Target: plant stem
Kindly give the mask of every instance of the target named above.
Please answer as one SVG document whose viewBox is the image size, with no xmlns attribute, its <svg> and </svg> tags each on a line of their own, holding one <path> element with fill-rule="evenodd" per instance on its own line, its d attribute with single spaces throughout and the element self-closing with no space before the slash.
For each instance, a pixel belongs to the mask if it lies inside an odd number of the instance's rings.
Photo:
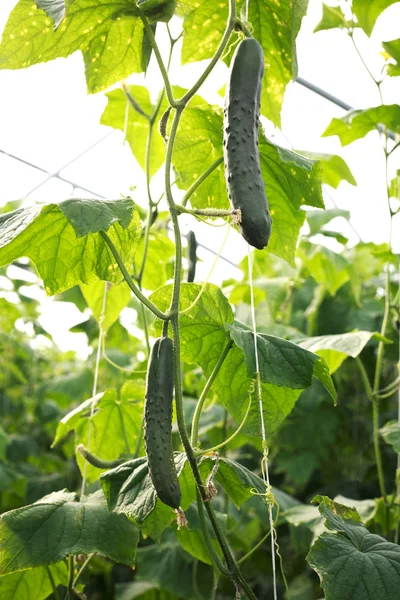
<svg viewBox="0 0 400 600">
<path fill-rule="evenodd" d="M 46 570 L 52 589 L 55 600 L 60 600 L 60 596 L 52 574 L 49 566 L 45 566 Z"/>
<path fill-rule="evenodd" d="M 271 534 L 271 530 L 267 532 L 267 533 L 253 548 L 237 561 L 239 565 L 243 562 L 257 550 Z"/>
<path fill-rule="evenodd" d="M 222 574 L 229 578 L 230 577 L 230 573 L 222 563 L 212 544 L 207 528 L 207 524 L 205 518 L 204 509 L 202 499 L 198 490 L 196 488 L 197 500 L 197 504 L 200 523 L 203 534 L 204 540 L 206 544 L 208 551 L 212 560 Z"/>
<path fill-rule="evenodd" d="M 178 213 L 190 214 L 194 215 L 200 215 L 208 217 L 228 217 L 238 213 L 238 211 L 234 209 L 235 210 L 229 209 L 188 209 L 180 205 L 176 205 L 176 209 Z"/>
<path fill-rule="evenodd" d="M 80 578 L 87 566 L 91 560 L 95 555 L 95 553 L 93 553 L 89 555 L 88 556 L 80 568 L 73 582 L 73 586 L 76 586 Z"/>
<path fill-rule="evenodd" d="M 136 5 L 135 8 L 137 13 L 143 24 L 154 52 L 160 71 L 162 76 L 167 97 L 168 101 L 172 107 L 176 108 L 178 104 L 173 97 L 172 90 L 167 71 L 165 66 L 153 32 L 149 23 L 144 13 L 140 7 Z"/>
<path fill-rule="evenodd" d="M 121 459 L 117 459 L 108 461 L 96 456 L 90 452 L 81 444 L 76 447 L 76 449 L 87 462 L 96 468 L 103 469 L 112 469 L 126 462 L 125 458 Z"/>
<path fill-rule="evenodd" d="M 378 474 L 378 478 L 380 491 L 386 506 L 387 502 L 387 494 L 384 481 L 383 469 L 379 441 L 379 401 L 374 396 L 372 388 L 365 368 L 360 358 L 356 357 L 355 359 L 358 366 L 367 396 L 371 402 L 373 411 L 373 438 L 375 457 Z"/>
<path fill-rule="evenodd" d="M 250 394 L 248 405 L 244 416 L 239 426 L 230 437 L 226 439 L 226 414 L 225 417 L 225 432 L 224 441 L 217 445 L 207 449 L 203 451 L 203 450 L 199 451 L 199 455 L 202 455 L 213 452 L 222 448 L 224 448 L 236 437 L 243 427 L 247 419 L 250 410 L 252 398 Z"/>
<path fill-rule="evenodd" d="M 203 406 L 209 391 L 218 373 L 230 350 L 233 345 L 233 341 L 229 340 L 218 360 L 203 389 L 199 398 L 194 414 L 192 422 L 191 440 L 191 444 L 193 447 L 197 447 L 198 441 L 198 432 L 200 419 Z"/>
<path fill-rule="evenodd" d="M 209 64 L 193 87 L 177 102 L 179 106 L 185 106 L 196 93 L 215 66 L 222 55 L 229 40 L 231 34 L 235 27 L 236 21 L 236 0 L 229 0 L 229 15 L 225 31 L 217 50 Z"/>
<path fill-rule="evenodd" d="M 380 84 L 373 75 L 366 63 L 360 52 L 356 43 L 354 39 L 354 31 L 352 30 L 349 34 L 350 38 L 357 53 L 366 70 L 370 76 L 372 80 L 377 87 L 379 93 L 380 99 L 381 104 L 383 104 L 383 99 Z"/>
<path fill-rule="evenodd" d="M 183 207 L 185 207 L 188 201 L 191 196 L 196 190 L 208 177 L 223 161 L 223 157 L 220 157 L 201 174 L 189 188 L 186 192 L 182 200 L 181 205 Z"/>
<path fill-rule="evenodd" d="M 147 298 L 146 298 L 135 284 L 129 274 L 119 254 L 112 241 L 104 231 L 100 231 L 100 234 L 108 246 L 116 261 L 123 275 L 125 280 L 130 288 L 138 299 L 154 314 L 159 318 L 163 320 L 167 320 L 171 317 L 161 311 Z"/>
<path fill-rule="evenodd" d="M 68 555 L 68 582 L 67 586 L 66 599 L 70 600 L 73 596 L 74 571 L 74 556 L 75 555 L 72 554 Z"/>
</svg>

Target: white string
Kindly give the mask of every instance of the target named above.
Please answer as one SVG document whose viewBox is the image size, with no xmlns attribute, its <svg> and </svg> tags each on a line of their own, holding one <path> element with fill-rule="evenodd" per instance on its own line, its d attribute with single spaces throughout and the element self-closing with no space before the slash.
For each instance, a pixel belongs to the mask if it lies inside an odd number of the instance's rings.
<svg viewBox="0 0 400 600">
<path fill-rule="evenodd" d="M 105 281 L 101 313 L 99 320 L 99 334 L 94 375 L 94 379 L 92 393 L 92 400 L 91 404 L 89 422 L 87 443 L 86 447 L 89 451 L 93 425 L 92 421 L 94 413 L 95 401 L 94 399 L 97 393 L 98 378 L 99 372 L 99 367 L 104 333 L 103 329 L 103 325 L 105 314 L 108 283 Z M 87 462 L 85 459 L 84 463 L 80 498 L 82 502 L 84 495 L 86 482 L 87 466 Z"/>
<path fill-rule="evenodd" d="M 264 463 L 263 475 L 268 492 L 270 489 L 270 485 L 268 465 L 268 456 L 266 438 L 265 425 L 263 411 L 261 380 L 259 368 L 259 360 L 257 338 L 255 310 L 252 271 L 252 263 L 250 249 L 248 244 L 248 260 L 249 278 L 251 305 L 251 309 L 253 332 L 257 383 L 257 392 L 258 396 L 262 435 L 263 449 L 263 465 Z M 273 580 L 273 592 L 274 600 L 277 600 L 276 560 L 275 555 L 275 533 L 272 504 L 268 504 L 269 520 L 271 535 L 270 539 L 271 541 L 272 566 Z"/>
</svg>

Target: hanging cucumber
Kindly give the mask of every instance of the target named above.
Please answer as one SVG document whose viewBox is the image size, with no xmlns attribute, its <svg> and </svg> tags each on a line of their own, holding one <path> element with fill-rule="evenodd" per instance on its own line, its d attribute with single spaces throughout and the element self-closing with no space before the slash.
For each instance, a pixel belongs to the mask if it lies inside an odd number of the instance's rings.
<svg viewBox="0 0 400 600">
<path fill-rule="evenodd" d="M 258 41 L 252 38 L 248 38 L 239 43 L 232 59 L 230 77 L 226 92 L 224 114 L 224 163 L 228 197 L 233 208 L 241 210 L 240 230 L 245 240 L 255 248 L 262 249 L 267 246 L 271 231 L 271 221 L 264 183 L 261 173 L 258 145 L 258 136 L 262 80 L 264 69 L 264 52 Z"/>
<path fill-rule="evenodd" d="M 195 278 L 197 258 L 197 242 L 196 237 L 193 231 L 189 231 L 187 239 L 188 241 L 188 260 L 189 264 L 188 267 L 187 282 L 193 282 Z"/>
<path fill-rule="evenodd" d="M 150 477 L 158 496 L 162 502 L 175 509 L 179 509 L 181 494 L 173 457 L 172 438 L 172 410 L 173 388 L 173 341 L 167 337 L 163 337 L 156 340 L 151 352 L 147 376 L 145 402 L 145 445 Z"/>
</svg>

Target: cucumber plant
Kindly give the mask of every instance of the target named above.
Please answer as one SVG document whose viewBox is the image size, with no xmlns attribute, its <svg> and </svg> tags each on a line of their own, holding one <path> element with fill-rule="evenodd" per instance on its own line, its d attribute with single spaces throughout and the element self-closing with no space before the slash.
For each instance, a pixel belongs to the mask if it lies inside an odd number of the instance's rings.
<svg viewBox="0 0 400 600">
<path fill-rule="evenodd" d="M 71 356 L 55 352 L 53 362 L 21 327 L 0 333 L 2 363 L 0 405 L 4 430 L 0 429 L 0 597 L 16 597 L 24 591 L 37 600 L 120 594 L 149 600 L 159 594 L 175 600 L 292 597 L 347 599 L 350 588 L 353 600 L 397 600 L 399 585 L 400 482 L 393 478 L 400 424 L 391 421 L 381 428 L 380 414 L 395 418 L 392 399 L 399 386 L 397 365 L 399 297 L 393 278 L 399 262 L 390 245 L 359 244 L 338 253 L 312 243 L 316 232 L 344 244 L 345 240 L 324 226 L 347 211 L 307 212 L 311 235 L 302 238 L 295 257 L 298 234 L 305 218 L 304 204 L 322 210 L 321 177 L 334 188 L 338 179 L 352 179 L 339 157 L 321 156 L 322 164 L 270 142 L 259 128 L 260 112 L 278 126 L 283 90 L 295 68 L 295 38 L 307 3 L 249 1 L 239 16 L 236 0 L 218 4 L 156 0 L 122 1 L 119 6 L 75 0 L 64 3 L 20 0 L 11 16 L 0 45 L 0 67 L 18 68 L 82 50 L 90 93 L 108 88 L 135 71 L 146 70 L 152 53 L 165 83 L 154 105 L 144 85 L 125 85 L 108 91 L 102 123 L 121 130 L 143 170 L 147 194 L 147 211 L 132 200 L 70 199 L 54 204 L 24 207 L 0 215 L 0 262 L 5 265 L 24 256 L 33 261 L 48 293 L 91 309 L 93 317 L 79 327 L 98 350 L 87 360 L 95 376 L 82 368 L 74 380 Z M 181 214 L 209 225 L 238 226 L 244 239 L 258 250 L 239 265 L 245 280 L 226 280 L 219 285 L 195 283 L 196 239 L 190 233 L 188 281 L 184 283 Z M 327 132 L 357 138 L 366 123 L 382 135 L 387 173 L 396 150 L 388 130 L 395 126 L 399 108 L 394 105 L 344 116 L 341 126 L 335 120 Z M 190 90 L 174 87 L 169 69 L 179 37 L 183 36 L 182 61 L 210 59 Z M 201 86 L 218 63 L 228 62 L 225 107 L 209 105 L 201 96 Z M 16 306 L 0 293 L 0 329 L 11 320 L 31 321 L 35 312 L 15 279 Z M 126 305 L 136 310 L 139 335 L 130 335 L 117 317 Z M 359 516 L 355 510 L 320 495 L 328 489 L 361 500 Z M 360 578 L 355 581 L 336 565 L 350 554 Z M 364 569 L 370 543 L 380 575 Z M 390 218 L 398 212 L 394 183 L 388 190 Z M 336 382 L 343 402 L 333 405 L 336 394 L 330 374 L 341 367 Z M 162 27 L 170 44 L 167 61 L 159 44 Z M 354 42 L 355 19 L 339 23 Z M 357 7 L 363 2 L 352 2 L 360 27 L 371 27 Z M 155 194 L 159 168 L 165 176 L 158 200 Z M 306 559 L 321 578 L 321 589 L 305 563 Z M 324 518 L 332 531 L 318 536 Z M 331 8 L 320 26 L 332 25 Z M 101 581 L 93 593 L 93 579 L 101 572 Z M 308 504 L 315 494 L 320 513 Z M 171 426 L 174 395 L 177 424 Z M 44 375 L 34 372 L 38 363 L 44 365 Z M 389 443 L 383 451 L 379 436 Z M 396 44 L 386 45 L 396 56 Z M 72 432 L 77 452 L 73 457 Z"/>
</svg>

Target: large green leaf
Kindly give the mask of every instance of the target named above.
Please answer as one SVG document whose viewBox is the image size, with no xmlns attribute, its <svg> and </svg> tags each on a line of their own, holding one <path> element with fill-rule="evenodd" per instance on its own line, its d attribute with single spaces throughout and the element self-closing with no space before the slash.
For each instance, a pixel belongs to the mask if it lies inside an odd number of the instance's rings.
<svg viewBox="0 0 400 600">
<path fill-rule="evenodd" d="M 268 248 L 270 252 L 284 259 L 294 267 L 294 256 L 300 229 L 304 222 L 306 213 L 300 208 L 304 205 L 320 208 L 324 208 L 321 188 L 322 176 L 322 167 L 320 163 L 301 156 L 291 151 L 277 146 L 262 136 L 259 144 L 262 174 L 265 182 L 272 220 L 272 233 Z"/>
<path fill-rule="evenodd" d="M 189 524 L 189 528 L 181 528 L 175 531 L 175 535 L 180 546 L 193 557 L 209 565 L 213 564 L 206 544 L 204 538 L 196 505 L 194 502 L 185 512 L 185 514 Z M 221 550 L 216 540 L 215 533 L 207 516 L 205 514 L 207 529 L 216 553 L 221 555 Z M 223 515 L 220 513 L 216 514 L 221 526 L 226 528 L 227 515 Z"/>
<path fill-rule="evenodd" d="M 131 292 L 129 287 L 125 282 L 115 285 L 99 281 L 95 281 L 89 285 L 81 284 L 80 288 L 89 308 L 91 309 L 94 317 L 102 326 L 103 331 L 106 332 L 119 317 L 120 313 L 129 303 L 131 296 Z M 103 304 L 105 289 L 107 285 L 104 315 L 103 317 Z"/>
<path fill-rule="evenodd" d="M 277 146 L 261 135 L 259 144 L 261 167 L 273 222 L 272 233 L 268 248 L 273 253 L 294 265 L 294 254 L 300 229 L 304 222 L 305 212 L 299 207 L 307 205 L 319 208 L 324 208 L 321 189 L 322 167 L 319 163 Z M 212 163 L 222 156 L 222 144 L 223 138 L 221 110 L 205 104 L 192 108 L 188 108 L 183 114 L 178 131 L 173 156 L 173 165 L 179 177 L 178 185 L 186 190 Z M 223 165 L 221 163 L 197 189 L 191 197 L 192 206 L 198 208 L 229 208 L 229 202 L 227 196 Z"/>
<path fill-rule="evenodd" d="M 35 265 L 49 295 L 59 293 L 81 282 L 87 284 L 99 279 L 120 283 L 123 277 L 99 231 L 107 231 L 127 267 L 131 263 L 135 252 L 141 229 L 139 216 L 132 200 L 128 199 L 117 201 L 70 199 L 56 204 L 40 205 L 18 209 L 0 216 L 0 265 L 6 265 L 23 256 L 30 258 Z"/>
<path fill-rule="evenodd" d="M 229 340 L 226 325 L 231 325 L 233 321 L 232 310 L 227 300 L 218 287 L 208 283 L 202 295 L 193 308 L 180 318 L 181 350 L 182 360 L 191 364 L 198 364 L 207 378 L 210 374 Z M 211 390 L 216 394 L 219 402 L 223 404 L 239 424 L 242 420 L 248 404 L 249 392 L 252 382 L 243 352 L 239 347 L 235 346 L 230 349 Z M 304 377 L 304 387 L 295 388 L 282 371 L 278 371 L 273 383 L 262 383 L 263 395 L 263 412 L 266 430 L 268 434 L 277 428 L 291 410 L 300 394 L 307 385 Z M 182 284 L 180 307 L 181 311 L 190 306 L 197 297 L 202 287 L 195 284 Z M 258 402 L 253 400 L 245 427 L 246 432 L 260 435 L 261 427 Z M 166 309 L 169 305 L 172 287 L 168 285 L 156 291 L 151 297 L 152 301 L 162 309 Z M 310 367 L 309 380 L 311 381 L 312 371 Z M 326 384 L 327 373 L 322 378 Z M 157 323 L 157 332 L 162 325 Z"/>
<path fill-rule="evenodd" d="M 118 467 L 102 474 L 100 481 L 110 510 L 116 513 L 127 515 L 148 534 L 159 540 L 164 530 L 176 516 L 171 508 L 162 503 L 158 498 L 149 474 L 146 458 L 139 458 L 124 463 Z M 194 501 L 196 494 L 194 481 L 185 453 L 175 455 L 175 463 L 182 495 L 181 506 L 184 510 Z"/>
<path fill-rule="evenodd" d="M 339 137 L 342 146 L 349 144 L 356 140 L 361 138 L 371 131 L 378 130 L 381 125 L 396 133 L 400 133 L 400 106 L 397 104 L 383 105 L 363 110 L 352 110 L 341 118 L 334 118 L 322 135 L 324 137 L 335 135 Z"/>
<path fill-rule="evenodd" d="M 128 454 L 135 449 L 137 437 L 141 427 L 143 411 L 143 403 L 145 391 L 144 381 L 138 380 L 125 382 L 118 396 L 116 390 L 109 390 L 85 401 L 65 416 L 58 425 L 53 445 L 55 445 L 66 436 L 67 432 L 74 431 L 76 445 L 80 444 L 87 445 L 89 437 L 89 428 L 91 428 L 90 445 L 89 451 L 105 460 L 113 460 L 124 454 Z M 85 459 L 78 453 L 77 461 L 82 473 L 86 470 L 86 477 L 88 481 L 95 481 L 101 471 L 90 464 L 85 464 Z M 93 417 L 90 418 L 92 403 L 94 403 Z"/>
<path fill-rule="evenodd" d="M 220 483 L 224 490 L 230 497 L 234 503 L 238 508 L 246 501 L 254 496 L 254 491 L 261 495 L 265 494 L 266 490 L 266 486 L 264 480 L 241 464 L 236 461 L 224 458 L 220 458 L 218 469 L 215 476 L 216 480 Z M 298 504 L 297 500 L 288 494 L 274 487 L 272 489 L 274 496 L 280 507 L 280 511 L 285 511 Z M 265 503 L 265 497 L 261 500 Z"/>
<path fill-rule="evenodd" d="M 278 3 L 273 0 L 252 0 L 249 4 L 249 19 L 254 37 L 262 44 L 265 52 L 265 73 L 263 83 L 261 112 L 276 124 L 280 125 L 280 113 L 286 84 L 297 74 L 297 66 L 295 52 L 295 42 L 303 17 L 306 13 L 308 0 L 284 0 Z M 184 17 L 184 35 L 182 53 L 183 62 L 197 61 L 211 58 L 214 54 L 222 37 L 228 19 L 228 3 L 211 3 L 204 0 L 180 0 L 179 5 L 180 12 Z M 237 34 L 233 34 L 230 44 L 237 40 Z M 238 13 L 242 3 L 237 2 Z"/>
<path fill-rule="evenodd" d="M 336 189 L 341 181 L 346 181 L 352 185 L 357 185 L 357 184 L 347 164 L 342 157 L 338 155 L 334 155 L 304 151 L 300 151 L 300 154 L 309 158 L 320 161 L 323 170 L 322 173 L 322 181 L 327 184 Z"/>
<path fill-rule="evenodd" d="M 142 280 L 142 286 L 148 290 L 154 290 L 164 285 L 171 275 L 168 272 L 168 264 L 175 253 L 175 245 L 169 237 L 162 233 L 156 232 L 149 234 L 149 242 L 145 267 Z M 142 263 L 144 247 L 144 237 L 142 237 L 139 243 L 134 262 L 136 275 L 139 273 Z"/>
<path fill-rule="evenodd" d="M 380 14 L 387 8 L 399 0 L 353 0 L 352 5 L 352 11 L 356 16 L 359 24 L 368 36 L 370 36 L 376 21 Z"/>
<path fill-rule="evenodd" d="M 59 562 L 69 554 L 87 554 L 98 552 L 113 560 L 130 566 L 134 565 L 136 551 L 139 535 L 137 528 L 123 515 L 117 515 L 109 512 L 103 493 L 99 491 L 80 502 L 76 502 L 75 494 L 64 490 L 53 493 L 30 505 L 4 513 L 0 522 L 0 575 Z"/>
<path fill-rule="evenodd" d="M 326 600 L 375 600 L 379 598 L 387 600 L 398 600 L 400 585 L 400 547 L 377 535 L 371 534 L 362 524 L 358 513 L 353 509 L 337 503 L 326 497 L 317 496 L 315 500 L 320 502 L 319 511 L 326 520 L 325 525 L 328 529 L 336 533 L 324 533 L 317 539 L 307 557 L 307 561 L 319 575 Z"/>
<path fill-rule="evenodd" d="M 332 29 L 337 28 L 341 28 L 346 27 L 346 20 L 342 10 L 341 10 L 340 6 L 329 6 L 323 3 L 323 12 L 322 17 L 320 21 L 314 29 L 314 33 L 320 31 Z"/>
<path fill-rule="evenodd" d="M 307 211 L 307 221 L 309 225 L 310 229 L 310 236 L 325 232 L 324 231 L 323 227 L 333 219 L 338 217 L 342 217 L 349 221 L 350 217 L 350 212 L 345 210 L 339 209 L 332 209 L 311 211 Z"/>
<path fill-rule="evenodd" d="M 0 596 L 2 600 L 44 600 L 50 596 L 53 590 L 48 571 L 44 566 L 13 573 L 0 577 Z M 62 584 L 67 586 L 68 578 L 68 572 L 65 562 L 60 563 L 48 568 L 56 586 Z"/>
<path fill-rule="evenodd" d="M 147 139 L 150 127 L 148 118 L 131 107 L 125 93 L 122 89 L 116 89 L 106 94 L 108 101 L 107 105 L 100 119 L 100 123 L 125 132 L 126 138 L 136 159 L 143 170 L 146 170 L 146 149 Z M 159 169 L 164 161 L 165 149 L 165 143 L 157 130 L 153 130 L 150 147 L 150 168 L 149 172 L 151 177 Z M 151 102 L 148 89 L 144 86 L 130 85 L 127 88 L 132 97 L 145 114 L 150 117 L 154 111 L 154 107 Z"/>
<path fill-rule="evenodd" d="M 324 358 L 329 367 L 330 374 L 335 372 L 340 366 L 345 359 L 349 356 L 355 358 L 359 355 L 370 340 L 380 335 L 375 332 L 363 331 L 358 331 L 336 335 L 329 335 L 312 337 L 303 339 L 298 342 L 300 346 L 313 352 Z"/>
<path fill-rule="evenodd" d="M 387 52 L 393 57 L 397 64 L 393 64 L 389 63 L 388 66 L 388 74 L 391 76 L 400 76 L 400 38 L 398 39 L 387 42 L 383 42 L 382 45 Z"/>
<path fill-rule="evenodd" d="M 137 563 L 137 580 L 143 582 L 150 582 L 163 590 L 168 590 L 172 595 L 164 596 L 159 590 L 155 596 L 148 599 L 172 600 L 179 598 L 195 599 L 200 597 L 208 599 L 212 597 L 212 572 L 209 567 L 203 571 L 198 564 L 196 581 L 194 583 L 194 572 L 195 564 L 192 556 L 183 550 L 173 538 L 161 544 L 143 547 L 138 550 Z"/>
<path fill-rule="evenodd" d="M 98 92 L 135 72 L 144 71 L 143 61 L 148 61 L 143 52 L 144 37 L 143 32 L 143 25 L 137 15 L 135 4 L 130 0 L 72 0 L 69 5 L 68 15 L 54 32 L 52 20 L 30 0 L 21 0 L 11 13 L 3 34 L 0 50 L 0 69 L 17 69 L 61 57 L 66 57 L 78 50 L 82 51 L 84 59 L 87 84 L 90 93 Z"/>
<path fill-rule="evenodd" d="M 346 259 L 341 255 L 323 246 L 309 244 L 304 241 L 301 246 L 301 256 L 305 265 L 311 276 L 320 286 L 328 291 L 330 295 L 334 296 L 339 289 L 351 278 L 350 265 Z"/>
</svg>

